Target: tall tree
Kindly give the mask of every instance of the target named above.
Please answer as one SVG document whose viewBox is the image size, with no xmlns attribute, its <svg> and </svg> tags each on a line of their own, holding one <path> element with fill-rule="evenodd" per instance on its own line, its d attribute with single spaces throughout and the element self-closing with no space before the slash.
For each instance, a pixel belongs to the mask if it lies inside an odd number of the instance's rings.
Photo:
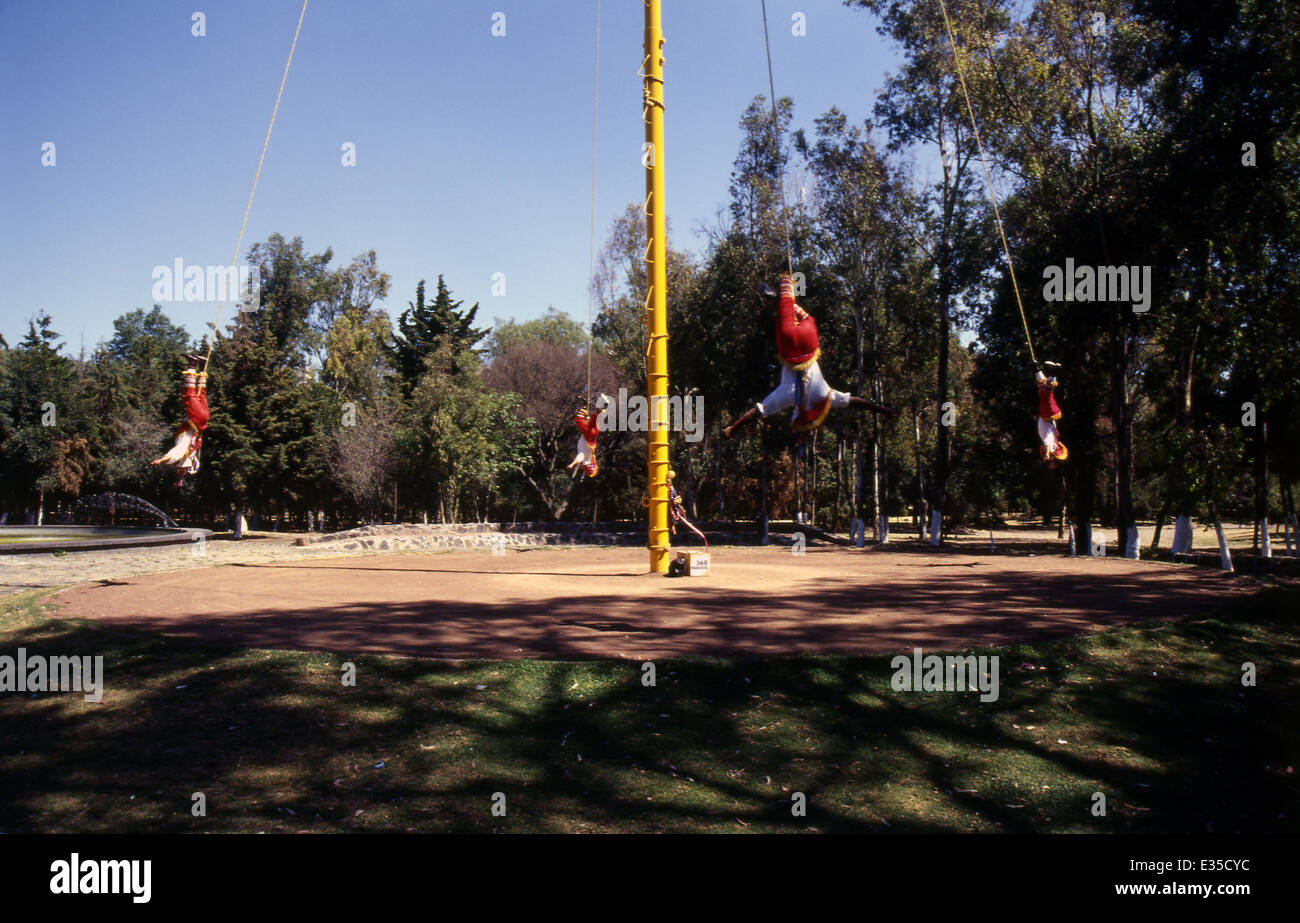
<svg viewBox="0 0 1300 923">
<path fill-rule="evenodd" d="M 409 390 L 423 374 L 425 359 L 437 350 L 441 342 L 449 343 L 454 354 L 473 350 L 487 334 L 487 330 L 473 327 L 479 308 L 477 303 L 467 310 L 463 308 L 463 300 L 454 300 L 440 273 L 435 298 L 431 302 L 425 300 L 425 283 L 422 279 L 417 286 L 415 299 L 399 317 L 394 345 L 394 363 Z"/>
<path fill-rule="evenodd" d="M 906 302 L 886 303 L 901 277 L 916 219 L 914 204 L 906 188 L 907 177 L 893 171 L 870 139 L 871 124 L 862 129 L 852 125 L 835 107 L 815 121 L 816 140 L 811 144 L 801 131 L 796 133 L 796 143 L 814 177 L 812 208 L 815 229 L 812 238 L 835 286 L 835 294 L 847 304 L 852 317 L 854 346 L 850 364 L 856 379 L 856 393 L 885 404 L 885 351 L 890 349 L 894 323 L 890 313 L 900 314 Z M 887 482 L 886 432 L 877 419 L 872 427 L 871 508 L 877 540 L 887 540 Z M 865 521 L 863 417 L 856 417 L 852 490 L 852 517 Z M 868 344 L 870 376 L 868 383 Z"/>
<path fill-rule="evenodd" d="M 308 255 L 299 237 L 288 243 L 278 234 L 250 249 L 250 259 L 260 267 L 260 301 L 257 309 L 241 310 L 216 346 L 209 372 L 211 417 L 203 448 L 209 475 L 199 479 L 199 493 L 210 501 L 220 497 L 239 514 L 248 508 L 282 514 L 315 508 L 328 481 L 325 475 L 326 440 L 341 414 L 337 392 L 316 381 L 308 366 L 312 345 L 312 324 L 322 302 L 328 298 L 335 281 L 329 266 L 332 251 Z"/>
<path fill-rule="evenodd" d="M 887 81 L 875 109 L 877 119 L 888 129 L 892 150 L 920 147 L 938 158 L 939 178 L 921 191 L 930 209 L 928 247 L 936 280 L 936 337 L 939 350 L 934 404 L 937 430 L 931 491 L 930 542 L 940 544 L 951 466 L 951 425 L 950 355 L 954 321 L 962 293 L 974 280 L 970 249 L 983 208 L 973 169 L 976 149 L 938 0 L 855 0 L 882 18 L 878 31 L 899 43 L 906 60 L 899 72 Z M 991 3 L 954 2 L 948 6 L 958 35 L 991 34 L 1003 27 L 1008 17 L 999 0 Z"/>
<path fill-rule="evenodd" d="M 78 374 L 72 361 L 61 354 L 61 336 L 53 329 L 51 316 L 42 312 L 29 322 L 27 335 L 6 356 L 0 388 L 0 469 L 3 473 L 0 501 L 21 503 L 32 511 L 37 523 L 43 519 L 47 504 L 47 492 L 73 497 L 80 489 L 81 477 L 60 476 L 54 469 L 71 454 L 81 457 L 85 442 L 75 442 L 88 427 L 78 384 Z"/>
<path fill-rule="evenodd" d="M 539 328 L 534 339 L 515 338 L 516 344 L 495 357 L 483 374 L 483 381 L 497 392 L 519 395 L 519 416 L 531 423 L 532 449 L 527 459 L 518 458 L 517 471 L 530 487 L 546 519 L 561 519 L 569 507 L 573 484 L 564 466 L 572 457 L 577 438 L 572 418 L 575 411 L 585 405 L 588 379 L 588 359 L 585 352 L 569 344 L 547 340 L 545 328 Z M 617 378 L 612 364 L 603 354 L 590 356 L 592 392 L 617 393 Z M 606 457 L 622 434 L 611 433 L 600 442 L 601 459 Z"/>
</svg>

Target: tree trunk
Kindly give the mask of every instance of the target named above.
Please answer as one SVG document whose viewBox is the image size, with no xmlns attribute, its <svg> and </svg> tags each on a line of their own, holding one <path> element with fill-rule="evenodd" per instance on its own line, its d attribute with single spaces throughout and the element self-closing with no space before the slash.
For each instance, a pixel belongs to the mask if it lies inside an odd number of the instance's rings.
<svg viewBox="0 0 1300 923">
<path fill-rule="evenodd" d="M 1283 518 L 1286 525 L 1287 543 L 1287 552 L 1289 556 L 1295 557 L 1300 556 L 1300 548 L 1296 548 L 1300 541 L 1300 537 L 1297 533 L 1297 522 L 1296 511 L 1291 482 L 1283 480 L 1280 487 L 1283 509 Z M 1 525 L 4 519 L 0 519 Z"/>
<path fill-rule="evenodd" d="M 765 545 L 769 544 L 768 493 L 768 461 L 766 423 L 760 420 L 759 427 L 759 433 L 761 456 L 761 488 L 760 497 L 761 507 L 759 513 L 758 522 L 760 533 L 760 544 Z"/>
<path fill-rule="evenodd" d="M 851 518 L 854 522 L 854 527 L 860 529 L 857 523 L 864 522 L 863 483 L 864 460 L 863 455 L 863 426 L 861 414 L 857 415 L 854 448 L 853 473 L 851 496 Z"/>
<path fill-rule="evenodd" d="M 1072 528 L 1072 533 L 1074 537 L 1076 549 L 1080 548 L 1084 549 L 1085 553 L 1091 553 L 1092 547 L 1092 528 L 1090 522 L 1083 518 L 1079 517 Z"/>
<path fill-rule="evenodd" d="M 1164 524 L 1166 517 L 1166 503 L 1162 500 L 1156 516 L 1155 527 L 1152 543 L 1150 547 L 1153 552 L 1158 550 Z"/>
<path fill-rule="evenodd" d="M 879 414 L 873 414 L 872 449 L 873 483 L 873 513 L 875 520 L 873 529 L 877 543 L 887 543 L 889 539 L 887 514 L 885 508 L 887 493 L 887 477 L 885 452 Z M 883 387 L 880 373 L 881 363 L 878 319 L 874 301 L 870 313 L 873 364 L 872 379 L 872 400 L 878 404 L 883 404 Z M 859 395 L 864 384 L 861 363 L 859 367 Z"/>
<path fill-rule="evenodd" d="M 1221 568 L 1226 571 L 1234 571 L 1230 550 L 1227 543 L 1222 523 L 1220 520 L 1216 519 L 1214 524 L 1221 558 Z"/>
<path fill-rule="evenodd" d="M 930 516 L 930 544 L 937 547 L 942 541 L 942 518 L 946 503 L 946 488 L 949 471 L 949 436 L 948 427 L 944 425 L 945 405 L 948 401 L 949 377 L 950 327 L 948 270 L 945 266 L 940 268 L 940 300 L 938 376 L 936 402 L 937 419 L 939 423 L 936 433 L 935 467 Z"/>
<path fill-rule="evenodd" d="M 719 420 L 714 440 L 714 481 L 715 503 L 715 517 L 720 521 L 725 519 L 723 504 L 723 491 L 721 457 L 723 438 L 721 434 L 721 420 Z"/>
<path fill-rule="evenodd" d="M 890 541 L 888 460 L 884 429 L 881 425 L 879 416 L 875 415 L 873 420 L 874 434 L 874 450 L 876 455 L 877 483 L 876 512 L 878 541 L 883 544 Z M 873 378 L 874 382 L 874 401 L 883 405 L 883 384 L 880 375 L 878 362 Z"/>
<path fill-rule="evenodd" d="M 914 399 L 913 404 L 914 443 L 916 476 L 916 509 L 915 521 L 917 526 L 919 539 L 924 539 L 925 535 L 926 510 L 925 496 L 926 492 L 923 477 L 920 425 L 920 415 L 919 408 Z"/>
<path fill-rule="evenodd" d="M 836 478 L 835 501 L 835 519 L 832 527 L 837 526 L 839 522 L 838 517 L 843 512 L 844 440 L 842 434 L 837 434 L 836 455 Z"/>
<path fill-rule="evenodd" d="M 1128 376 L 1131 352 L 1130 345 L 1119 321 L 1118 312 L 1123 309 L 1116 307 L 1111 314 L 1111 406 L 1114 424 L 1116 461 L 1116 526 L 1124 557 L 1134 559 L 1138 557 L 1137 531 L 1132 492 L 1134 467 L 1132 407 L 1128 393 Z"/>
<path fill-rule="evenodd" d="M 697 486 L 694 478 L 692 452 L 690 443 L 685 443 L 684 485 L 684 500 L 685 506 L 692 520 L 698 519 L 697 502 Z M 702 446 L 702 451 L 707 452 L 707 448 Z"/>
<path fill-rule="evenodd" d="M 1255 519 L 1259 534 L 1259 552 L 1261 557 L 1271 558 L 1271 545 L 1268 527 L 1268 473 L 1267 450 L 1267 422 L 1265 411 L 1260 409 L 1255 435 L 1255 478 L 1256 482 Z"/>
<path fill-rule="evenodd" d="M 808 507 L 808 525 L 816 523 L 817 501 L 817 473 L 818 469 L 816 445 L 818 430 L 814 430 L 808 445 L 808 450 L 805 456 L 807 463 L 805 473 L 805 485 L 807 489 L 809 498 Z"/>
<path fill-rule="evenodd" d="M 1190 515 L 1181 512 L 1175 519 L 1175 532 L 1171 552 L 1176 555 L 1191 553 L 1194 537 L 1193 528 Z"/>
</svg>

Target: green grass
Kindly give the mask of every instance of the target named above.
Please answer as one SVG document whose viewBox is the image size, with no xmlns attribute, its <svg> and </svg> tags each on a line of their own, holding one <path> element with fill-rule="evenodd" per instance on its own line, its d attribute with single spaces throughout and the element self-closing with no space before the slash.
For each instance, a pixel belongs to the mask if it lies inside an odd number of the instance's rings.
<svg viewBox="0 0 1300 923">
<path fill-rule="evenodd" d="M 1273 588 L 1202 620 L 1138 625 L 1082 638 L 985 651 L 1003 656 L 1000 701 L 982 705 L 975 694 L 893 693 L 889 657 L 814 657 L 766 662 L 660 661 L 657 687 L 644 687 L 638 665 L 620 662 L 446 662 L 205 647 L 46 617 L 39 592 L 0 600 L 0 653 L 104 655 L 107 683 L 102 704 L 86 703 L 78 693 L 0 696 L 0 832 L 582 831 L 1109 832 L 1300 832 L 1300 791 L 1295 772 L 1300 735 L 1300 589 Z M 340 666 L 349 659 L 357 665 L 357 687 L 341 686 Z M 794 791 L 808 795 L 807 817 L 790 814 Z M 1240 684 L 1245 660 L 1258 666 L 1258 686 Z M 206 794 L 207 817 L 191 816 L 193 792 Z M 1107 795 L 1107 817 L 1090 814 L 1096 790 Z M 506 794 L 507 817 L 490 813 L 494 792 Z"/>
</svg>

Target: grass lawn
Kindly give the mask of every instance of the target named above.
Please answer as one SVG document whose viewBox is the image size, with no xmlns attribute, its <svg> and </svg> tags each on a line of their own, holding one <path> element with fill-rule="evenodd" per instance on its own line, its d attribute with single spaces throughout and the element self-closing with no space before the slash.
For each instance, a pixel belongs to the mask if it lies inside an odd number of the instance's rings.
<svg viewBox="0 0 1300 923">
<path fill-rule="evenodd" d="M 0 832 L 694 831 L 991 832 L 1300 832 L 1300 588 L 1273 588 L 1204 620 L 1139 625 L 1076 639 L 982 651 L 1002 655 L 1001 698 L 982 705 L 976 693 L 894 693 L 889 657 L 813 657 L 769 662 L 660 661 L 656 687 L 642 686 L 639 664 L 619 662 L 457 662 L 216 648 L 106 631 L 94 623 L 48 619 L 39 592 L 0 599 L 0 655 L 104 655 L 106 686 L 102 704 L 86 703 L 79 693 L 0 695 Z M 807 817 L 791 816 L 794 792 L 807 793 Z M 1258 686 L 1242 687 L 1242 663 L 1258 667 Z M 356 687 L 341 685 L 341 666 L 356 663 Z M 195 791 L 206 795 L 207 817 L 190 814 Z M 1106 817 L 1090 813 L 1097 790 L 1107 797 Z M 506 794 L 506 817 L 491 813 L 494 792 Z"/>
</svg>

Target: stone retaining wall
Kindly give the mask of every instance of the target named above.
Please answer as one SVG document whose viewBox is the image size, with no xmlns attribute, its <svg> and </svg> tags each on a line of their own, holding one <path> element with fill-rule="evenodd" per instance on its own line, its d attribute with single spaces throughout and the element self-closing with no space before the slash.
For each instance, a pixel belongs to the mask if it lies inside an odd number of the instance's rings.
<svg viewBox="0 0 1300 923">
<path fill-rule="evenodd" d="M 320 545 L 356 551 L 483 550 L 564 545 L 643 545 L 646 541 L 644 526 L 628 523 L 525 522 L 517 523 L 401 524 L 367 526 L 332 534 L 299 537 L 298 545 Z M 711 541 L 721 544 L 757 544 L 757 534 L 729 523 L 722 525 L 726 531 L 706 530 Z M 701 545 L 697 536 L 681 527 L 673 539 L 674 545 Z M 773 541 L 780 542 L 783 537 L 773 535 Z"/>
</svg>

